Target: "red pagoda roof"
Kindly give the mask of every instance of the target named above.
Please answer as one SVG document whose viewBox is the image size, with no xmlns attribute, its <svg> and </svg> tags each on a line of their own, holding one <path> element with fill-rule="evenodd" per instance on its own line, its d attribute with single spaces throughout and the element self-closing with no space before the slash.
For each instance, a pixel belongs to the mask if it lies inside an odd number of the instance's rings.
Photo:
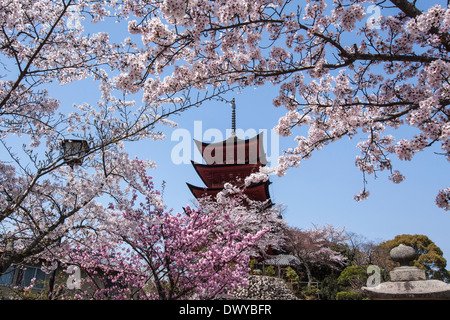
<svg viewBox="0 0 450 320">
<path fill-rule="evenodd" d="M 251 164 L 236 164 L 208 165 L 196 163 L 191 161 L 193 166 L 197 173 L 208 188 L 223 188 L 224 184 L 228 182 L 234 185 L 242 185 L 247 177 L 251 174 L 259 171 L 259 169 L 262 165 L 262 163 L 258 161 L 257 163 Z"/>
<path fill-rule="evenodd" d="M 194 139 L 195 143 L 207 165 L 239 164 L 255 164 L 259 162 L 263 165 L 268 163 L 264 150 L 263 141 L 263 131 L 253 138 L 242 140 L 233 135 L 226 140 L 214 143 L 205 143 Z"/>
<path fill-rule="evenodd" d="M 259 171 L 260 167 L 266 165 L 267 161 L 263 144 L 263 131 L 253 138 L 245 139 L 239 139 L 234 134 L 226 140 L 214 143 L 205 143 L 194 139 L 195 143 L 203 158 L 206 164 L 197 163 L 192 161 L 194 168 L 206 186 L 207 187 L 199 187 L 186 183 L 197 200 L 205 196 L 210 196 L 214 199 L 218 193 L 224 189 L 225 182 L 239 187 L 243 187 L 245 178 L 251 174 Z M 270 200 L 269 187 L 270 182 L 266 181 L 243 188 L 244 192 L 249 199 L 257 201 L 265 201 Z"/>
<path fill-rule="evenodd" d="M 269 188 L 270 181 L 266 181 L 246 187 L 244 191 L 248 198 L 252 200 L 259 201 L 265 201 L 270 199 Z M 215 188 L 208 188 L 204 187 L 204 188 L 191 185 L 191 184 L 187 183 L 188 186 L 195 198 L 199 199 L 206 196 L 210 196 L 214 199 L 218 193 L 223 190 L 223 187 Z"/>
</svg>

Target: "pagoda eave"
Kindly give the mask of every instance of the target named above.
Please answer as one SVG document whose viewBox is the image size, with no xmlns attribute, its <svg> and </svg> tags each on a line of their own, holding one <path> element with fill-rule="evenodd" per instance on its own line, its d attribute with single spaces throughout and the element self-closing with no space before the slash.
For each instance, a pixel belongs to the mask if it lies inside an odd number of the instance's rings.
<svg viewBox="0 0 450 320">
<path fill-rule="evenodd" d="M 224 183 L 227 182 L 231 183 L 235 185 L 240 185 L 244 183 L 246 177 L 250 176 L 253 173 L 259 172 L 259 168 L 264 165 L 259 161 L 254 164 L 220 164 L 212 166 L 210 165 L 202 164 L 191 161 L 192 164 L 195 170 L 203 182 L 208 188 L 221 187 L 223 188 Z"/>
<path fill-rule="evenodd" d="M 249 199 L 256 201 L 266 201 L 270 199 L 269 189 L 270 181 L 266 181 L 260 183 L 249 186 L 244 188 L 244 194 L 248 196 Z M 214 200 L 218 193 L 224 189 L 222 188 L 214 188 L 200 187 L 196 186 L 186 183 L 192 193 L 196 199 L 199 199 L 206 196 L 211 196 Z"/>
<path fill-rule="evenodd" d="M 203 142 L 193 139 L 196 145 L 203 158 L 208 165 L 235 164 L 242 164 L 249 163 L 253 164 L 259 162 L 264 165 L 268 163 L 264 150 L 263 141 L 264 131 L 254 137 L 243 140 L 233 135 L 226 140 L 218 142 L 210 143 Z"/>
</svg>

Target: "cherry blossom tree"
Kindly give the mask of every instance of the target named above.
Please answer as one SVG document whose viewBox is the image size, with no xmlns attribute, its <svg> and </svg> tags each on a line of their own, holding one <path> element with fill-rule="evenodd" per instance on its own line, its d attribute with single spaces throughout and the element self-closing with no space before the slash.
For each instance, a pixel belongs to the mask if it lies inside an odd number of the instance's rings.
<svg viewBox="0 0 450 320">
<path fill-rule="evenodd" d="M 244 234 L 255 234 L 261 230 L 267 230 L 259 239 L 257 243 L 252 249 L 250 255 L 254 258 L 261 258 L 275 251 L 282 251 L 286 240 L 284 232 L 287 227 L 286 223 L 283 219 L 282 214 L 284 209 L 282 204 L 274 205 L 269 200 L 263 201 L 258 201 L 252 200 L 245 194 L 245 190 L 231 185 L 230 183 L 226 183 L 223 191 L 219 192 L 215 198 L 208 197 L 204 197 L 198 200 L 197 209 L 207 214 L 210 212 L 228 212 L 235 228 Z"/>
<path fill-rule="evenodd" d="M 323 226 L 315 226 L 310 229 L 300 229 L 296 227 L 291 227 L 286 230 L 286 235 L 287 239 L 286 244 L 286 250 L 300 261 L 301 265 L 295 265 L 294 269 L 300 271 L 303 266 L 308 279 L 308 287 L 310 287 L 313 279 L 312 268 L 320 265 L 335 268 L 341 265 L 345 262 L 345 257 L 333 247 L 344 242 L 348 239 L 344 234 L 344 230 L 339 230 L 339 228 L 329 225 Z"/>
<path fill-rule="evenodd" d="M 126 1 L 110 2 L 67 0 L 61 2 L 21 0 L 0 2 L 0 20 L 3 26 L 0 32 L 0 52 L 3 70 L 0 80 L 0 139 L 2 150 L 0 162 L 0 228 L 2 253 L 0 257 L 0 275 L 11 265 L 23 263 L 30 259 L 58 257 L 60 252 L 65 252 L 83 231 L 98 228 L 98 217 L 109 211 L 98 199 L 108 197 L 116 202 L 122 202 L 133 188 L 143 191 L 135 163 L 126 153 L 124 143 L 144 139 L 161 139 L 165 136 L 154 129 L 157 124 L 176 125 L 166 117 L 199 104 L 202 100 L 213 98 L 232 88 L 232 85 L 214 88 L 194 100 L 189 96 L 191 87 L 183 85 L 176 93 L 170 85 L 156 92 L 149 92 L 149 76 L 157 81 L 160 72 L 174 64 L 177 60 L 187 58 L 184 54 L 176 54 L 176 41 L 173 45 L 174 54 L 154 53 L 145 45 L 141 49 L 129 38 L 114 44 L 107 32 L 90 32 L 87 23 L 101 24 L 105 21 L 122 21 L 133 17 L 151 17 L 167 10 L 163 8 L 146 8 L 144 3 Z M 66 106 L 51 96 L 50 84 L 66 85 L 72 81 L 93 81 L 98 84 L 100 97 L 97 102 L 88 102 L 80 105 Z M 72 156 L 70 160 L 60 151 L 63 144 L 71 138 L 86 141 L 88 146 L 82 155 Z M 142 104 L 136 103 L 133 96 L 144 87 Z M 17 148 L 17 136 L 24 143 L 22 150 Z M 166 36 L 161 29 L 158 39 L 161 44 Z M 146 64 L 154 65 L 158 73 L 150 72 Z M 155 163 L 146 162 L 147 168 L 155 168 Z M 173 108 L 166 109 L 169 102 Z"/>
<path fill-rule="evenodd" d="M 133 188 L 144 192 L 135 162 L 126 153 L 124 143 L 144 139 L 161 139 L 164 135 L 154 129 L 157 124 L 176 125 L 166 117 L 239 88 L 272 85 L 280 89 L 273 101 L 274 106 L 287 108 L 275 128 L 281 136 L 295 136 L 295 144 L 281 156 L 275 172 L 280 176 L 332 142 L 362 134 L 366 137 L 356 145 L 361 152 L 354 162 L 363 175 L 363 187 L 356 200 L 367 199 L 366 177 L 387 171 L 392 182 L 399 183 L 406 178 L 393 165 L 391 156 L 410 162 L 416 154 L 433 146 L 441 147 L 440 154 L 450 161 L 449 86 L 449 10 L 446 6 L 423 1 L 391 0 L 336 0 L 332 3 L 324 0 L 307 0 L 301 7 L 291 0 L 191 1 L 173 0 L 155 1 L 37 0 L 0 1 L 0 51 L 2 71 L 0 81 L 0 235 L 5 252 L 0 256 L 0 274 L 10 265 L 44 253 L 49 257 L 69 247 L 70 239 L 76 239 L 82 231 L 98 228 L 97 218 L 109 212 L 99 197 L 108 197 L 122 207 Z M 99 100 L 79 105 L 64 105 L 51 95 L 51 84 L 63 85 L 75 81 L 93 81 L 99 88 Z M 68 139 L 81 139 L 88 142 L 86 153 L 73 160 L 84 165 L 71 165 L 60 151 L 61 143 Z M 98 32 L 88 27 L 93 23 L 100 29 L 111 22 L 126 23 L 131 37 L 114 42 L 109 32 Z M 450 210 L 450 188 L 437 191 L 436 204 L 446 210 Z M 379 9 L 381 14 L 376 21 L 365 16 L 369 5 Z M 265 179 L 266 171 L 248 180 Z M 22 150 L 15 148 L 18 139 L 25 144 Z M 146 162 L 147 169 L 156 166 L 151 162 Z"/>
<path fill-rule="evenodd" d="M 91 287 L 75 295 L 79 298 L 107 299 L 128 299 L 132 298 L 149 299 L 210 299 L 246 284 L 244 276 L 249 272 L 250 254 L 255 251 L 255 247 L 267 231 L 266 227 L 243 231 L 237 225 L 238 220 L 228 207 L 220 207 L 194 210 L 187 206 L 183 213 L 174 214 L 166 209 L 161 200 L 160 193 L 154 189 L 152 178 L 144 173 L 146 168 L 142 165 L 138 167 L 144 188 L 144 194 L 134 190 L 132 200 L 121 203 L 127 208 L 120 212 L 111 205 L 109 212 L 99 219 L 99 227 L 86 233 L 84 237 L 77 240 L 79 244 L 60 259 L 78 266 L 89 275 L 82 280 L 82 285 Z"/>
<path fill-rule="evenodd" d="M 291 136 L 298 129 L 294 146 L 281 155 L 276 173 L 282 177 L 290 167 L 296 167 L 316 151 L 345 137 L 352 138 L 359 134 L 367 137 L 356 145 L 362 153 L 356 157 L 355 163 L 363 175 L 363 189 L 354 198 L 359 201 L 368 197 L 366 177 L 386 170 L 392 183 L 399 183 L 406 178 L 393 165 L 391 156 L 408 161 L 413 159 L 416 154 L 434 145 L 441 146 L 441 155 L 449 159 L 449 122 L 448 63 L 450 10 L 446 6 L 424 1 L 392 0 L 334 0 L 308 0 L 297 6 L 296 2 L 287 0 L 269 1 L 213 1 L 202 0 L 192 1 L 169 0 L 165 1 L 148 1 L 142 6 L 128 5 L 136 18 L 128 23 L 130 32 L 141 36 L 144 47 L 135 58 L 142 62 L 139 77 L 133 67 L 119 76 L 118 84 L 131 91 L 142 89 L 146 100 L 152 101 L 163 95 L 174 95 L 192 88 L 202 89 L 232 86 L 247 87 L 269 84 L 279 86 L 279 95 L 273 99 L 274 106 L 286 108 L 286 115 L 279 119 L 276 129 L 281 136 Z M 449 211 L 450 188 L 444 188 L 437 193 L 436 205 Z M 159 75 L 169 64 L 173 71 L 162 79 Z M 400 128 L 411 128 L 413 133 L 403 137 Z M 367 15 L 369 8 L 379 13 L 375 20 Z"/>
<path fill-rule="evenodd" d="M 98 109 L 88 106 L 80 106 L 86 113 L 62 114 L 60 101 L 50 97 L 46 84 L 53 82 L 63 84 L 91 77 L 104 81 L 108 78 L 102 66 L 114 67 L 119 64 L 119 46 L 110 43 L 107 33 L 84 35 L 80 24 L 69 26 L 69 20 L 74 20 L 75 12 L 79 13 L 78 19 L 83 19 L 90 13 L 95 21 L 101 18 L 102 14 L 94 2 L 89 4 L 75 1 L 24 1 L 1 1 L 0 6 L 0 19 L 2 26 L 0 33 L 0 51 L 3 69 L 0 81 L 0 138 L 2 149 L 0 163 L 0 232 L 5 253 L 0 256 L 0 273 L 4 272 L 12 263 L 21 263 L 27 258 L 47 250 L 59 244 L 70 226 L 82 227 L 82 221 L 95 211 L 103 207 L 93 200 L 104 192 L 113 191 L 118 182 L 117 176 L 123 173 L 130 178 L 134 175 L 123 171 L 119 164 L 127 159 L 117 145 L 113 145 L 113 139 L 120 137 L 119 129 L 130 125 L 118 127 L 112 115 L 114 107 L 117 111 L 120 105 L 105 96 Z M 65 157 L 59 152 L 62 140 L 69 137 L 89 140 L 92 148 L 85 154 L 84 163 L 95 170 L 89 172 L 78 167 L 68 168 Z M 23 150 L 18 149 L 14 137 L 19 137 L 24 144 Z M 107 126 L 113 129 L 108 134 L 102 133 Z"/>
<path fill-rule="evenodd" d="M 67 0 L 57 2 L 45 0 L 22 0 L 18 1 L 0 1 L 0 55 L 1 59 L 0 86 L 0 241 L 0 245 L 5 251 L 0 257 L 0 275 L 13 263 L 23 263 L 26 259 L 45 252 L 51 256 L 54 250 L 62 250 L 70 232 L 86 228 L 92 228 L 97 214 L 106 210 L 104 205 L 96 199 L 109 197 L 113 200 L 127 196 L 128 188 L 139 185 L 134 163 L 125 151 L 124 143 L 144 139 L 162 139 L 164 135 L 154 129 L 157 124 L 175 125 L 167 117 L 190 106 L 189 101 L 174 108 L 163 110 L 161 101 L 147 102 L 140 105 L 129 94 L 118 89 L 113 78 L 123 67 L 128 71 L 136 56 L 135 45 L 128 39 L 113 44 L 107 32 L 92 32 L 84 28 L 91 23 L 97 24 L 125 20 L 129 13 L 108 2 Z M 98 100 L 72 106 L 72 101 L 61 102 L 51 96 L 51 85 L 62 86 L 75 81 L 91 81 L 99 87 Z M 87 145 L 82 155 L 71 155 L 70 159 L 61 151 L 63 143 L 73 139 L 86 141 Z M 154 163 L 147 161 L 147 168 L 155 168 Z"/>
</svg>

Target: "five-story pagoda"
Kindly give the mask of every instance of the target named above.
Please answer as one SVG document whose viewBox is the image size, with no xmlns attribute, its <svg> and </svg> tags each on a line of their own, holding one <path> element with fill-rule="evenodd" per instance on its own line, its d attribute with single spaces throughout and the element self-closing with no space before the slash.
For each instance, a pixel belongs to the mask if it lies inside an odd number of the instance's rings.
<svg viewBox="0 0 450 320">
<path fill-rule="evenodd" d="M 263 144 L 263 132 L 252 138 L 246 139 L 240 139 L 235 135 L 236 131 L 235 116 L 235 104 L 233 98 L 232 103 L 232 133 L 230 137 L 223 141 L 212 143 L 207 143 L 194 140 L 196 145 L 204 160 L 205 164 L 198 163 L 191 161 L 194 168 L 206 187 L 199 187 L 186 183 L 196 199 L 199 199 L 204 196 L 211 196 L 213 199 L 219 192 L 223 190 L 226 183 L 243 188 L 245 194 L 249 199 L 257 201 L 263 201 L 270 200 L 269 187 L 270 181 L 266 181 L 245 186 L 244 181 L 251 173 L 259 172 L 261 166 L 265 166 L 267 162 Z"/>
</svg>

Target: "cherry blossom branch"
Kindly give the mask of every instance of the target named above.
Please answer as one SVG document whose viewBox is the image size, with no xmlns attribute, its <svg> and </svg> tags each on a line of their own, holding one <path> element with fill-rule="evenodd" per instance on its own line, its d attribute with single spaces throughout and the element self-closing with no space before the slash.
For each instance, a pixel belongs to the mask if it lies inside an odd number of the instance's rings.
<svg viewBox="0 0 450 320">
<path fill-rule="evenodd" d="M 3 108 L 10 98 L 13 92 L 17 89 L 19 85 L 28 73 L 29 68 L 31 67 L 38 55 L 42 50 L 47 43 L 47 42 L 53 34 L 56 27 L 64 16 L 69 6 L 70 6 L 71 0 L 68 0 L 67 5 L 63 0 L 63 8 L 59 15 L 56 18 L 56 19 L 52 25 L 44 38 L 37 47 L 29 59 L 27 63 L 18 76 L 16 80 L 9 91 L 4 97 L 0 103 L 0 110 Z"/>
</svg>

